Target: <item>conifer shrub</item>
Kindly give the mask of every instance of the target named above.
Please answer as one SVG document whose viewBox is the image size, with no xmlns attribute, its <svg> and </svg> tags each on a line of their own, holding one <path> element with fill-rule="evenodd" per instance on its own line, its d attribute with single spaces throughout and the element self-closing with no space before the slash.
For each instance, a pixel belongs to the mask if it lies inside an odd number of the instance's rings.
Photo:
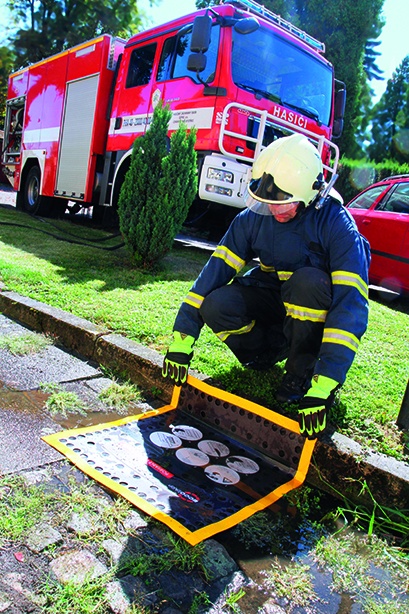
<svg viewBox="0 0 409 614">
<path fill-rule="evenodd" d="M 118 204 L 118 211 L 121 233 L 136 265 L 145 268 L 150 268 L 171 249 L 174 239 L 179 232 L 197 191 L 197 173 L 195 144 L 196 138 L 196 129 L 188 129 L 182 122 L 169 140 L 168 127 L 172 114 L 168 106 L 160 103 L 155 108 L 151 125 L 147 132 L 136 139 L 133 146 L 130 168 L 125 177 L 120 193 Z"/>
</svg>

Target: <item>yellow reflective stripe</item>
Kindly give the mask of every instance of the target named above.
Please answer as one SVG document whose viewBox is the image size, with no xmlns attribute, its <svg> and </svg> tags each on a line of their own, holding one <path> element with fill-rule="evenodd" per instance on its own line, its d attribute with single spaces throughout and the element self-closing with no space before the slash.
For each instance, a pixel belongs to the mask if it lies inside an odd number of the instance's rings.
<svg viewBox="0 0 409 614">
<path fill-rule="evenodd" d="M 239 329 L 235 330 L 228 331 L 224 331 L 217 333 L 216 332 L 216 336 L 222 341 L 225 341 L 228 337 L 229 335 L 233 334 L 238 335 L 250 332 L 254 326 L 255 325 L 255 321 L 254 319 L 251 323 Z"/>
<path fill-rule="evenodd" d="M 287 316 L 289 316 L 295 319 L 312 321 L 315 322 L 324 322 L 326 318 L 328 311 L 326 310 L 318 310 L 290 304 L 288 303 L 284 303 L 287 312 Z"/>
<path fill-rule="evenodd" d="M 192 292 L 189 292 L 184 301 L 186 303 L 198 309 L 200 308 L 203 302 L 204 299 L 205 298 Z"/>
<path fill-rule="evenodd" d="M 290 272 L 286 271 L 277 271 L 277 274 L 279 278 L 281 281 L 285 281 L 289 279 L 292 275 L 293 273 L 291 270 Z"/>
<path fill-rule="evenodd" d="M 368 297 L 368 286 L 360 276 L 351 272 L 345 271 L 334 271 L 331 275 L 333 284 L 346 285 L 354 287 L 367 299 Z"/>
<path fill-rule="evenodd" d="M 235 254 L 230 250 L 224 246 L 219 245 L 213 254 L 213 257 L 217 257 L 222 259 L 225 263 L 234 269 L 238 272 L 242 269 L 245 264 L 245 261 Z"/>
<path fill-rule="evenodd" d="M 269 272 L 267 273 L 274 272 L 275 272 L 275 267 L 273 266 L 268 266 L 264 265 L 260 260 L 260 267 L 263 272 Z"/>
<path fill-rule="evenodd" d="M 343 345 L 356 352 L 359 346 L 359 341 L 357 337 L 351 333 L 338 329 L 331 329 L 327 328 L 329 329 L 324 329 L 322 342 L 333 343 Z"/>
</svg>

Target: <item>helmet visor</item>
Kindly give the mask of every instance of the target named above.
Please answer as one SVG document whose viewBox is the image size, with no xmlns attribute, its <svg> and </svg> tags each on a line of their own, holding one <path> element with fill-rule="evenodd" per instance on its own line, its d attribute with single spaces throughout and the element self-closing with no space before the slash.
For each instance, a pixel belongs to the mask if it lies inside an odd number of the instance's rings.
<svg viewBox="0 0 409 614">
<path fill-rule="evenodd" d="M 263 202 L 280 204 L 281 201 L 290 202 L 294 200 L 294 195 L 284 191 L 276 184 L 272 175 L 264 172 L 261 178 L 250 180 L 249 192 L 253 194 L 254 198 Z"/>
<path fill-rule="evenodd" d="M 247 188 L 244 194 L 244 196 L 246 207 L 255 213 L 261 215 L 270 216 L 274 216 L 278 214 L 282 214 L 298 206 L 301 203 L 298 201 L 294 201 L 281 204 L 273 204 L 256 200 L 249 192 Z"/>
</svg>

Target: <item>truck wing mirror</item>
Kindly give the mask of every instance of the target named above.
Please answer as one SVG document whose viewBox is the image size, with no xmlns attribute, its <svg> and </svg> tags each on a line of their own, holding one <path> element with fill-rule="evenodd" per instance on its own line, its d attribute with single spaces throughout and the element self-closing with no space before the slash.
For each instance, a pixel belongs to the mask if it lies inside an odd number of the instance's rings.
<svg viewBox="0 0 409 614">
<path fill-rule="evenodd" d="M 345 110 L 346 100 L 346 89 L 344 88 L 345 89 L 338 90 L 336 94 L 335 101 L 335 111 L 334 113 L 335 119 L 343 119 Z"/>
<path fill-rule="evenodd" d="M 259 22 L 253 17 L 247 17 L 249 18 L 244 18 L 237 21 L 234 25 L 234 29 L 238 34 L 246 35 L 258 30 L 259 26 Z"/>
<path fill-rule="evenodd" d="M 206 14 L 207 15 L 198 16 L 194 19 L 192 35 L 191 39 L 190 50 L 194 53 L 205 53 L 208 49 L 210 44 L 211 38 L 212 19 L 210 15 Z"/>
<path fill-rule="evenodd" d="M 334 113 L 334 120 L 332 134 L 332 138 L 338 138 L 341 136 L 343 129 L 343 121 L 345 109 L 346 99 L 346 90 L 344 85 L 344 88 L 337 91 L 335 98 Z"/>
<path fill-rule="evenodd" d="M 207 57 L 201 53 L 194 53 L 189 55 L 187 63 L 187 69 L 194 72 L 199 73 L 204 71 L 206 67 L 207 61 Z"/>
</svg>

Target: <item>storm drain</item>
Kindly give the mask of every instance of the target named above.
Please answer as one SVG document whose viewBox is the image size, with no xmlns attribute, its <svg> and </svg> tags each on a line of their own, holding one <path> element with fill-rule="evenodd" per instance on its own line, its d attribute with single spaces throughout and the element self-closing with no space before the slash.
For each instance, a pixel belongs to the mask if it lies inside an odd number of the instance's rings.
<svg viewBox="0 0 409 614">
<path fill-rule="evenodd" d="M 68 431 L 47 436 L 43 439 L 62 453 L 83 471 L 142 510 L 168 526 L 192 545 L 234 525 L 255 513 L 271 505 L 284 494 L 299 486 L 305 479 L 314 445 L 299 434 L 296 422 L 263 407 L 205 384 L 189 375 L 187 387 L 175 388 L 171 404 L 158 410 L 105 424 Z"/>
</svg>

